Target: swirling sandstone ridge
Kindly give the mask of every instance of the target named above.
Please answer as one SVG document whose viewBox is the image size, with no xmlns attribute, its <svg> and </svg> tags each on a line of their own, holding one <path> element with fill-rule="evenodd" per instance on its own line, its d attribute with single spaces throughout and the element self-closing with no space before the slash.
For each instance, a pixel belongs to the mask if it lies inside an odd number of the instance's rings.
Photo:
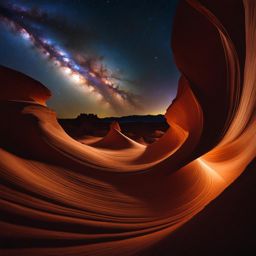
<svg viewBox="0 0 256 256">
<path fill-rule="evenodd" d="M 172 40 L 172 46 L 176 63 L 181 73 L 176 100 L 172 102 L 165 115 L 170 128 L 158 141 L 146 146 L 134 141 L 122 134 L 118 123 L 113 124 L 105 138 L 90 145 L 85 145 L 68 136 L 57 122 L 55 113 L 46 106 L 45 102 L 50 96 L 50 92 L 42 84 L 8 68 L 0 67 L 0 121 L 0 235 L 1 255 L 112 255 L 150 255 L 150 249 L 187 222 L 227 188 L 246 168 L 256 156 L 256 121 L 255 117 L 256 79 L 256 0 L 229 0 L 225 1 L 195 0 L 180 1 L 175 19 Z"/>
</svg>

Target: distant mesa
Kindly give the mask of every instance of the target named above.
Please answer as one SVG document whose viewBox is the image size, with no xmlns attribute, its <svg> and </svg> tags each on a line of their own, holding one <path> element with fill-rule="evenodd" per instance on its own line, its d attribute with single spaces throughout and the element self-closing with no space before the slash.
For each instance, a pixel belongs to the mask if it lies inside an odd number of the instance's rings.
<svg viewBox="0 0 256 256">
<path fill-rule="evenodd" d="M 77 139 L 82 139 L 89 136 L 103 137 L 106 136 L 111 127 L 118 131 L 122 131 L 123 134 L 134 140 L 138 142 L 143 142 L 143 144 L 149 144 L 154 142 L 165 133 L 169 127 L 164 116 L 159 114 L 160 115 L 137 115 L 118 117 L 109 117 L 101 118 L 94 114 L 86 114 L 84 113 L 79 115 L 73 119 L 60 119 L 58 120 L 61 125 L 66 132 L 71 136 Z"/>
<path fill-rule="evenodd" d="M 138 122 L 149 122 L 147 123 L 154 122 L 165 122 L 165 116 L 161 114 L 155 115 L 134 115 L 118 117 L 107 117 L 101 118 L 96 115 L 98 114 L 88 113 L 80 113 L 75 119 L 78 121 L 76 122 L 83 121 L 81 122 L 88 120 L 97 120 L 99 119 L 105 122 L 111 122 L 116 121 L 119 123 Z M 74 118 L 62 118 L 62 120 L 65 120 L 72 119 Z"/>
</svg>

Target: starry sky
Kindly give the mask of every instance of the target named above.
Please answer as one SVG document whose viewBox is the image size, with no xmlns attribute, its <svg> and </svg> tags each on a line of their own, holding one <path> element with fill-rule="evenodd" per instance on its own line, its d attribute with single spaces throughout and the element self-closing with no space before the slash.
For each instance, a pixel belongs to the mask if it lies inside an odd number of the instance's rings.
<svg viewBox="0 0 256 256">
<path fill-rule="evenodd" d="M 0 64 L 22 72 L 41 82 L 51 90 L 53 96 L 48 100 L 47 105 L 56 111 L 59 117 L 74 117 L 81 113 L 95 113 L 102 117 L 109 116 L 118 116 L 136 114 L 153 114 L 164 113 L 176 94 L 179 73 L 174 63 L 170 45 L 172 25 L 178 0 L 61 0 L 57 1 L 7 0 L 0 2 Z"/>
</svg>

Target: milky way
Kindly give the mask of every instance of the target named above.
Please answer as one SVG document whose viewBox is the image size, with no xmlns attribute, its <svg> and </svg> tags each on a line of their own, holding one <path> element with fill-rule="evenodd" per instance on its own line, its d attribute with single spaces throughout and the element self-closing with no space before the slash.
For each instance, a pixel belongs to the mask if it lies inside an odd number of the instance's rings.
<svg viewBox="0 0 256 256">
<path fill-rule="evenodd" d="M 72 51 L 62 46 L 58 39 L 50 36 L 49 29 L 43 25 L 45 20 L 49 17 L 48 13 L 40 9 L 31 8 L 15 4 L 10 4 L 9 3 L 0 6 L 0 21 L 15 33 L 19 35 L 24 40 L 34 46 L 36 50 L 40 53 L 42 57 L 46 57 L 50 62 L 54 64 L 65 77 L 70 80 L 72 85 L 76 88 L 82 89 L 82 93 L 89 95 L 97 102 L 101 104 L 103 108 L 109 108 L 118 109 L 116 108 L 138 107 L 138 97 L 128 91 L 119 88 L 118 81 L 115 73 L 111 71 L 108 67 L 104 66 L 100 58 L 94 57 L 89 57 L 77 52 Z"/>
</svg>

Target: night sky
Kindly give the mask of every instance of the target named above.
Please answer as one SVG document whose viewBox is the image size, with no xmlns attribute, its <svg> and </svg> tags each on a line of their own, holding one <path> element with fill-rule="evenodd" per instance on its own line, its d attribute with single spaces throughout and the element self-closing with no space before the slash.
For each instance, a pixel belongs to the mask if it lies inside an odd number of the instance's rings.
<svg viewBox="0 0 256 256">
<path fill-rule="evenodd" d="M 21 1 L 0 1 L 0 64 L 13 68 L 26 74 L 41 82 L 52 91 L 52 97 L 46 104 L 56 111 L 59 117 L 74 117 L 81 113 L 94 113 L 100 116 L 117 116 L 135 114 L 153 114 L 164 113 L 176 94 L 177 82 L 179 74 L 175 66 L 170 46 L 172 24 L 178 0 L 127 0 L 41 1 Z"/>
</svg>

